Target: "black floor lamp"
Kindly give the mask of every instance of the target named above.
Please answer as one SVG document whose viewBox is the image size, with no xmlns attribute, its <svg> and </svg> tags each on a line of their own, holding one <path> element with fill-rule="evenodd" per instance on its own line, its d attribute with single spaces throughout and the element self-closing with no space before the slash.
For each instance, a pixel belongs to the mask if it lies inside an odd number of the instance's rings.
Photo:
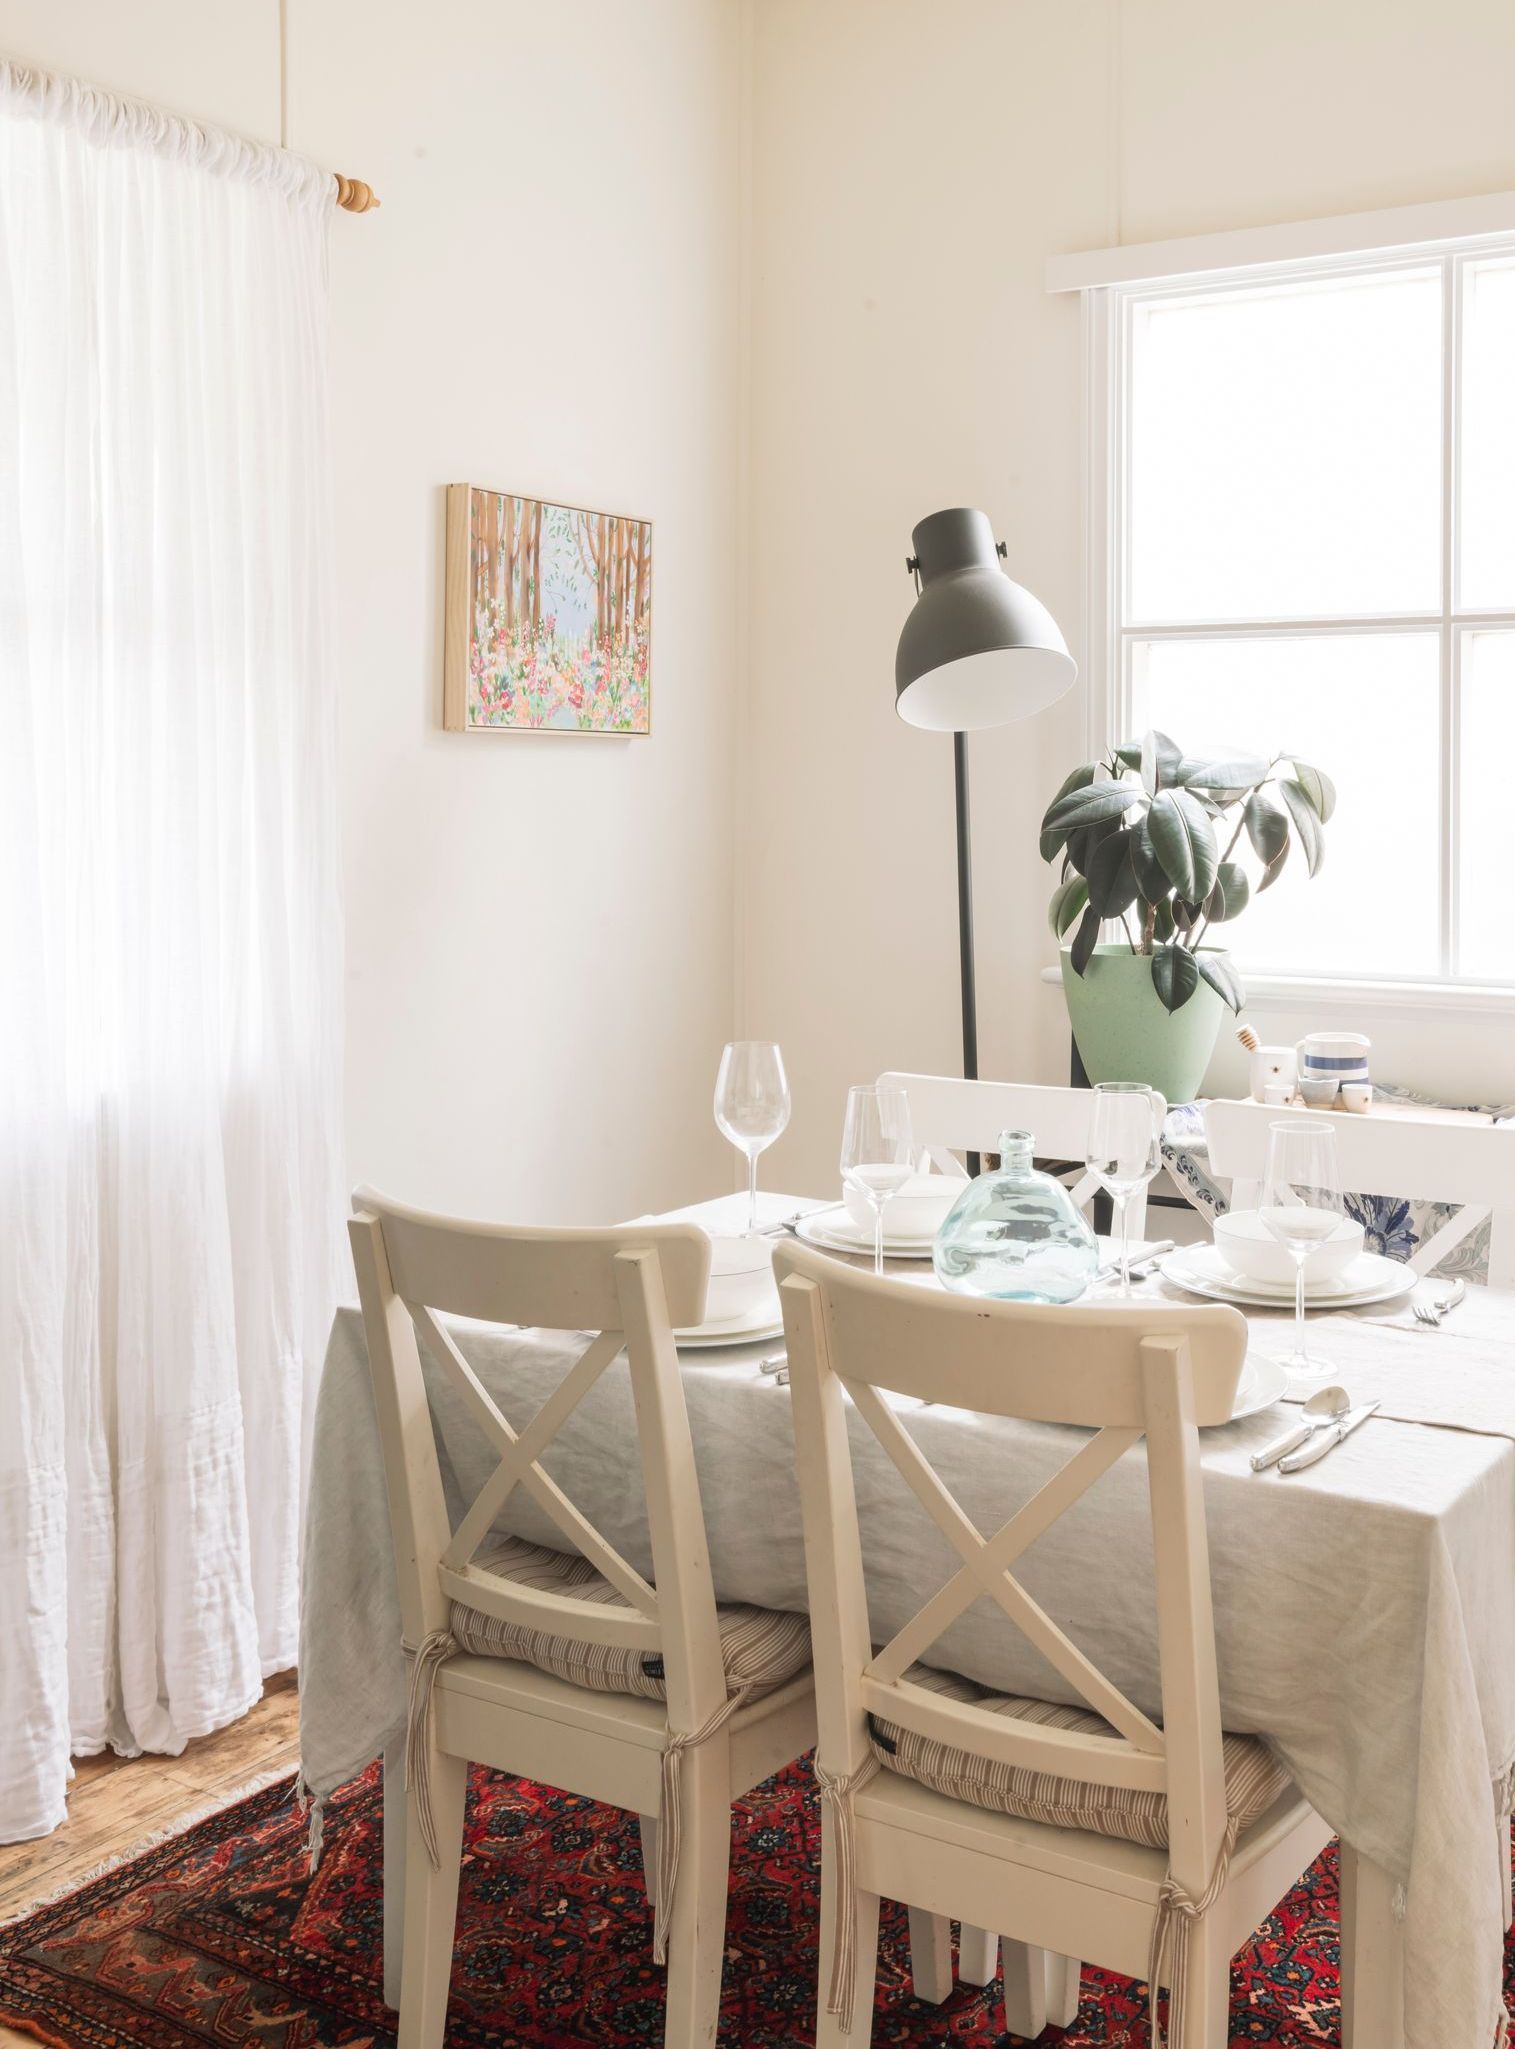
<svg viewBox="0 0 1515 2049">
<path fill-rule="evenodd" d="M 1077 672 L 1058 626 L 1040 601 L 1009 578 L 1000 565 L 1006 547 L 996 543 L 986 514 L 963 508 L 938 512 L 915 526 L 907 566 L 916 579 L 918 595 L 900 636 L 896 662 L 897 712 L 912 726 L 954 734 L 959 927 L 964 1075 L 976 1078 L 978 1065 L 966 733 L 1011 723 L 1033 715 L 1070 690 Z"/>
</svg>

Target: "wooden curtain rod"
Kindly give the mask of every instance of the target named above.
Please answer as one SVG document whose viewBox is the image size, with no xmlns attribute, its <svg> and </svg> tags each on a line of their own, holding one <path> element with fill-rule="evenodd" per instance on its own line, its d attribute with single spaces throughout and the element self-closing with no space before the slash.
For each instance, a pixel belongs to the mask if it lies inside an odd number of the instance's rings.
<svg viewBox="0 0 1515 2049">
<path fill-rule="evenodd" d="M 337 188 L 337 203 L 340 209 L 359 214 L 378 208 L 381 203 L 371 186 L 364 182 L 338 173 L 333 174 Z"/>
</svg>

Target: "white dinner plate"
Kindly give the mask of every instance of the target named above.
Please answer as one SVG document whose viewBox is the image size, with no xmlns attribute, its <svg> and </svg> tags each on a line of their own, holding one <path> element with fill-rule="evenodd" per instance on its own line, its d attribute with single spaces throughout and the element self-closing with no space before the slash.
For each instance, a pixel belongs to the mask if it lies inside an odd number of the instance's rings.
<svg viewBox="0 0 1515 2049">
<path fill-rule="evenodd" d="M 1250 1307 L 1286 1308 L 1292 1305 L 1294 1291 L 1286 1286 L 1276 1287 L 1237 1275 L 1214 1246 L 1191 1245 L 1180 1248 L 1163 1260 L 1159 1269 L 1165 1279 L 1184 1290 L 1208 1298 Z M 1306 1306 L 1317 1310 L 1366 1306 L 1394 1299 L 1415 1287 L 1418 1276 L 1404 1263 L 1366 1252 L 1350 1263 L 1341 1275 L 1306 1286 Z"/>
<path fill-rule="evenodd" d="M 872 1234 L 860 1231 L 844 1205 L 839 1205 L 806 1215 L 795 1226 L 796 1234 L 803 1240 L 822 1249 L 860 1255 L 871 1255 L 874 1249 Z M 885 1256 L 892 1259 L 911 1260 L 931 1260 L 934 1237 L 894 1237 L 886 1231 L 884 1242 Z"/>
<path fill-rule="evenodd" d="M 751 1344 L 770 1340 L 782 1334 L 783 1322 L 775 1302 L 770 1299 L 759 1303 L 739 1317 L 706 1322 L 697 1328 L 674 1331 L 675 1345 L 680 1349 L 703 1349 Z"/>
<path fill-rule="evenodd" d="M 1236 1421 L 1256 1414 L 1276 1403 L 1288 1388 L 1288 1378 L 1285 1370 L 1280 1362 L 1265 1355 L 1248 1353 L 1238 1385 L 1230 1421 Z"/>
</svg>

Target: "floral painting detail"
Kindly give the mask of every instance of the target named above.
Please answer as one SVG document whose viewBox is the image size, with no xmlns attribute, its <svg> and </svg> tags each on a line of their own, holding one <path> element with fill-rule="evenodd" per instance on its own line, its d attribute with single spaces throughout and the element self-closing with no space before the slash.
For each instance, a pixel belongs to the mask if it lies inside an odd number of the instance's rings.
<svg viewBox="0 0 1515 2049">
<path fill-rule="evenodd" d="M 559 731 L 645 736 L 650 731 L 650 645 L 652 534 L 650 522 L 455 484 L 448 491 L 447 629 L 444 680 L 444 725 L 450 730 Z"/>
</svg>

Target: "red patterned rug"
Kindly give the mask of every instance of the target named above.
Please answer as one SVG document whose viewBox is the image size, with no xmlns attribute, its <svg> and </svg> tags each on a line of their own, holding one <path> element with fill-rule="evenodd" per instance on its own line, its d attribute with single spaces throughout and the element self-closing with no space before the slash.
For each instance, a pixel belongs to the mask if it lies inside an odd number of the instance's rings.
<svg viewBox="0 0 1515 2049">
<path fill-rule="evenodd" d="M 320 1871 L 312 1878 L 288 1783 L 261 1792 L 0 1932 L 0 2019 L 61 2049 L 200 2049 L 205 2045 L 392 2047 L 394 2017 L 381 2001 L 381 1794 L 376 1766 L 332 1798 Z M 470 1802 L 448 2037 L 449 2049 L 639 2049 L 662 2042 L 662 1973 L 650 1963 L 650 1929 L 635 1820 L 584 1800 L 477 1769 Z M 819 1829 L 808 1771 L 792 1766 L 737 1806 L 721 2031 L 722 2049 L 802 2049 L 813 2042 Z M 1239 1957 L 1232 1988 L 1232 2044 L 1311 2049 L 1338 2041 L 1336 1860 L 1328 1851 Z M 991 1994 L 961 1987 L 941 2009 L 915 2002 L 908 1989 L 903 1910 L 886 1906 L 874 2040 L 879 2049 L 985 2049 L 1007 2041 Z M 1085 1967 L 1077 2024 L 1047 2037 L 1072 2049 L 1147 2049 L 1146 1998 L 1130 1981 Z"/>
</svg>

